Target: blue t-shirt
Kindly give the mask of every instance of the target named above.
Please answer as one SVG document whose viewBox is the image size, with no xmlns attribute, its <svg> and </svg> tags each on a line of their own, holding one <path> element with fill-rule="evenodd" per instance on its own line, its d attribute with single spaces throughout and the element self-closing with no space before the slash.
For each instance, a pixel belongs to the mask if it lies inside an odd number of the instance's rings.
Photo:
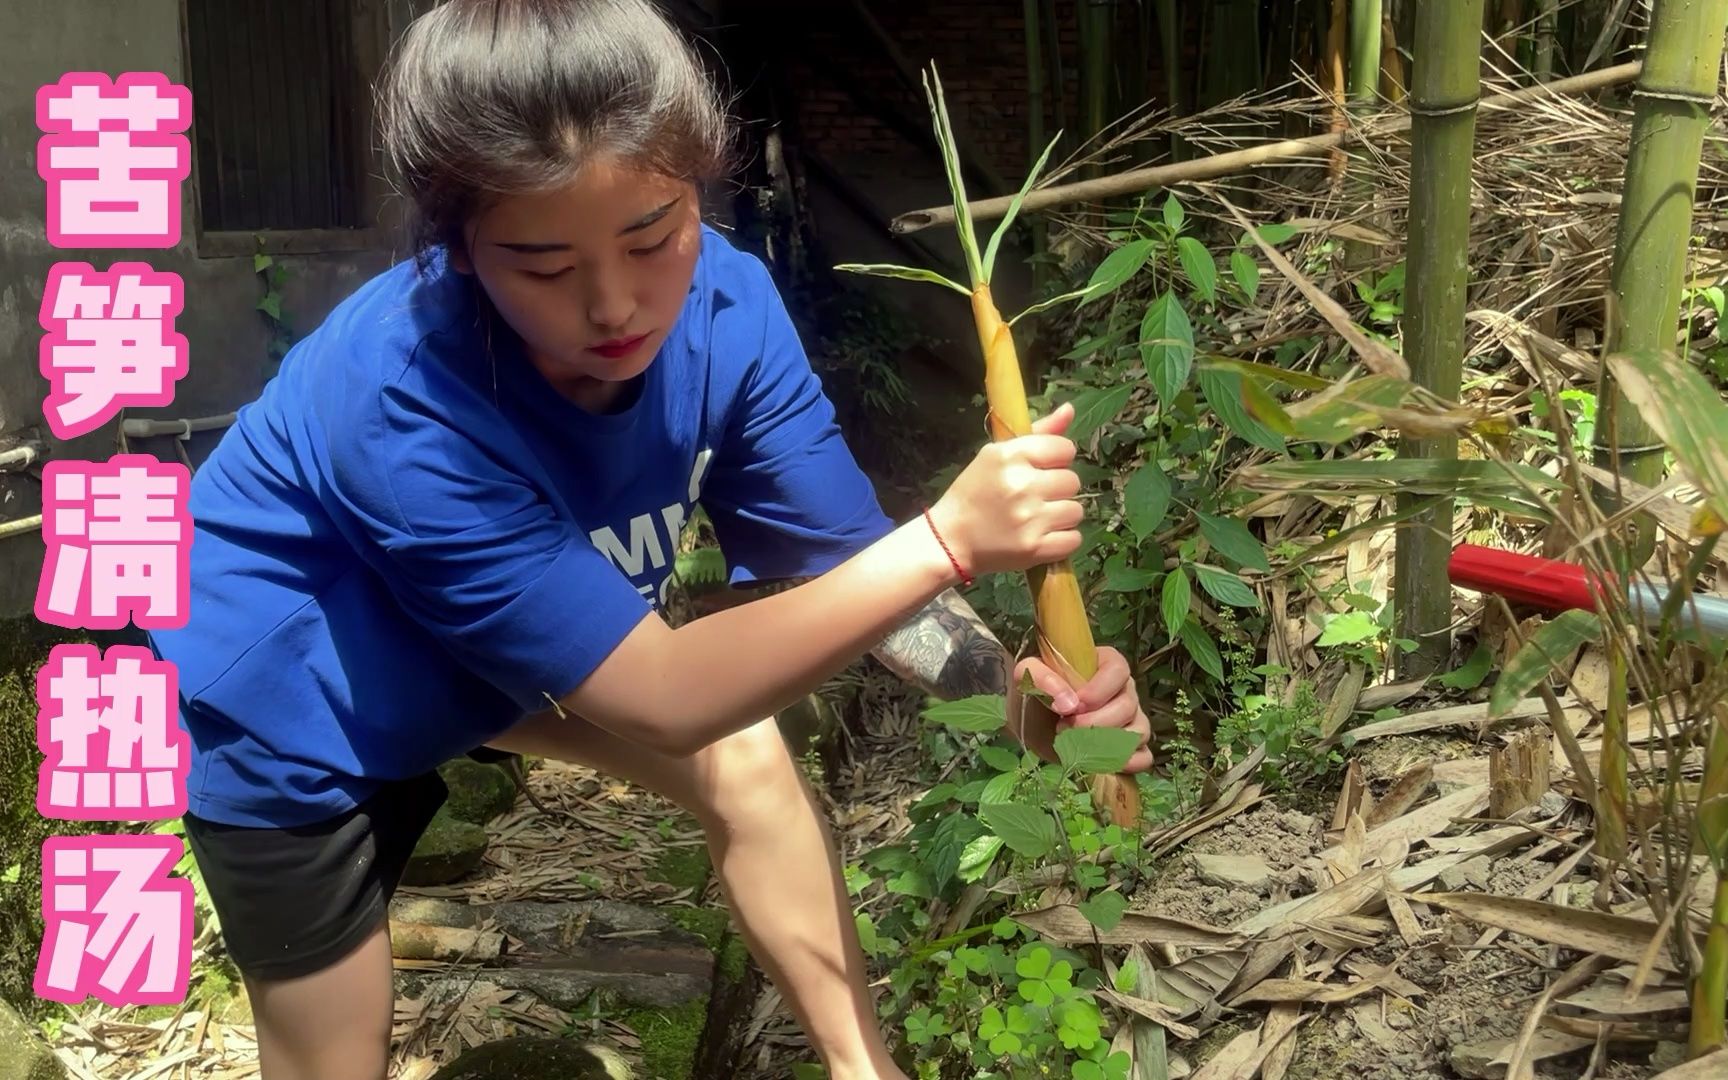
<svg viewBox="0 0 1728 1080">
<path fill-rule="evenodd" d="M 178 667 L 182 722 L 193 744 L 189 812 L 220 823 L 285 827 L 321 820 L 354 806 L 384 781 L 418 775 L 499 735 L 524 715 L 573 690 L 657 604 L 671 573 L 679 536 L 697 502 L 712 521 L 735 584 L 823 573 L 892 529 L 849 449 L 764 265 L 707 227 L 683 311 L 626 410 L 604 415 L 585 412 L 560 395 L 524 358 L 518 338 L 485 316 L 475 280 L 452 270 L 439 252 L 423 272 L 404 262 L 367 283 L 290 353 L 259 399 L 246 407 L 193 479 L 189 625 L 150 635 L 158 654 Z"/>
</svg>

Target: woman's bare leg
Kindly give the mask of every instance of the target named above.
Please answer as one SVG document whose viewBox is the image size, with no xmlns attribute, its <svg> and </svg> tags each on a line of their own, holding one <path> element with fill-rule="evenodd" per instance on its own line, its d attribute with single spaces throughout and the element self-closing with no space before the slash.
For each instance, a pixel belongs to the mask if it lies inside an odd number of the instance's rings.
<svg viewBox="0 0 1728 1080">
<path fill-rule="evenodd" d="M 259 1043 L 261 1080 L 383 1080 L 387 1072 L 394 1011 L 393 968 L 387 926 L 381 923 L 365 942 L 333 966 L 309 976 L 278 981 L 245 980 Z"/>
<path fill-rule="evenodd" d="M 574 717 L 547 712 L 529 717 L 491 745 L 504 750 L 581 763 L 666 796 L 690 811 L 703 825 L 722 889 L 747 944 L 786 1000 L 834 1079 L 903 1077 L 882 1038 L 834 839 L 821 808 L 773 720 L 767 720 L 685 758 L 659 754 Z"/>
</svg>

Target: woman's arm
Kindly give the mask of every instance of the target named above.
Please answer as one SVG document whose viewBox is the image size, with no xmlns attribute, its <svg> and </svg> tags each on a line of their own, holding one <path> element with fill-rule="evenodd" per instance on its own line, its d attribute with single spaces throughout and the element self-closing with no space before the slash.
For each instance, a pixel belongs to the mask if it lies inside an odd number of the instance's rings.
<svg viewBox="0 0 1728 1080">
<path fill-rule="evenodd" d="M 667 753 L 685 755 L 755 723 L 808 694 L 888 636 L 959 579 L 954 562 L 976 574 L 1016 571 L 1066 558 L 1079 546 L 1079 478 L 1069 469 L 1076 447 L 1058 435 L 1072 415 L 1065 409 L 1047 422 L 1045 431 L 985 447 L 931 510 L 931 522 L 915 518 L 815 580 L 673 629 L 656 616 L 642 619 L 579 686 L 554 703 L 610 731 Z"/>
</svg>

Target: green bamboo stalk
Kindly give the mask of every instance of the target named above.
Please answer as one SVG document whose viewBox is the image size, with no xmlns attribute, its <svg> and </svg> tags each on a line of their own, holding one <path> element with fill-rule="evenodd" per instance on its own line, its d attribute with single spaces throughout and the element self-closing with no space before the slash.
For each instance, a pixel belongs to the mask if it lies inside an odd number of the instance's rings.
<svg viewBox="0 0 1728 1080">
<path fill-rule="evenodd" d="M 1711 920 L 1701 965 L 1692 988 L 1689 1052 L 1692 1057 L 1699 1057 L 1728 1041 L 1728 929 L 1728 708 L 1719 706 L 1712 720 L 1696 817 L 1699 839 L 1718 875 Z"/>
<path fill-rule="evenodd" d="M 1602 734 L 1603 743 L 1597 773 L 1599 788 L 1597 801 L 1597 854 L 1602 861 L 1604 874 L 1612 874 L 1614 865 L 1625 858 L 1628 850 L 1627 825 L 1630 802 L 1628 771 L 1628 749 L 1625 726 L 1628 707 L 1627 659 L 1618 638 L 1611 634 L 1607 638 L 1610 668 L 1609 689 L 1604 715 Z"/>
<path fill-rule="evenodd" d="M 1201 106 L 1210 107 L 1257 89 L 1261 78 L 1262 54 L 1259 23 L 1260 6 L 1257 0 L 1213 0 L 1204 7 L 1206 26 L 1206 46 L 1203 63 Z"/>
<path fill-rule="evenodd" d="M 1350 33 L 1350 98 L 1354 104 L 1371 105 L 1377 101 L 1381 56 L 1382 13 L 1381 0 L 1352 0 L 1349 29 Z M 1448 3 L 1440 6 L 1450 14 L 1452 8 L 1465 6 Z"/>
<path fill-rule="evenodd" d="M 1634 111 L 1612 272 L 1605 344 L 1606 353 L 1674 350 L 1702 145 L 1720 69 L 1728 17 L 1728 0 L 1655 0 L 1643 68 L 1634 95 Z M 1596 439 L 1597 465 L 1613 468 L 1617 456 L 1619 474 L 1646 486 L 1658 486 L 1663 472 L 1663 447 L 1651 429 L 1613 382 L 1605 364 Z M 1635 548 L 1642 552 L 1653 535 L 1645 518 Z"/>
<path fill-rule="evenodd" d="M 1030 172 L 1034 159 L 1032 153 L 1045 145 L 1044 61 L 1043 57 L 1040 0 L 1023 0 L 1024 37 L 1027 77 L 1028 153 L 1027 167 Z M 1047 250 L 1047 220 L 1039 214 L 1030 220 L 1034 259 L 1033 270 L 1034 292 L 1041 297 L 1048 270 L 1043 258 Z"/>
<path fill-rule="evenodd" d="M 1111 49 L 1115 0 L 1083 0 L 1080 7 L 1082 56 L 1081 65 L 1084 139 L 1094 139 L 1110 122 Z M 1098 175 L 1099 165 L 1087 166 L 1086 173 L 1091 176 Z"/>
<path fill-rule="evenodd" d="M 1546 82 L 1553 78 L 1558 31 L 1559 0 L 1538 0 L 1539 12 L 1535 35 L 1535 49 L 1533 73 L 1537 82 Z"/>
<path fill-rule="evenodd" d="M 1480 92 L 1479 30 L 1485 0 L 1448 0 L 1445 4 L 1419 3 L 1415 14 L 1410 105 L 1412 116 L 1412 172 L 1407 286 L 1406 355 L 1414 381 L 1451 401 L 1460 394 L 1468 265 L 1471 172 L 1477 99 Z M 1401 657 L 1400 670 L 1413 677 L 1426 676 L 1448 662 L 1451 601 L 1446 567 L 1451 551 L 1453 508 L 1447 501 L 1419 514 L 1398 537 L 1395 554 L 1395 636 L 1418 643 L 1415 650 Z M 1456 459 L 1457 436 L 1405 437 L 1399 440 L 1400 457 Z"/>
<path fill-rule="evenodd" d="M 1178 0 L 1156 0 L 1156 13 L 1158 22 L 1166 89 L 1167 105 L 1172 114 L 1178 116 L 1186 115 L 1183 87 L 1181 24 Z M 1170 152 L 1172 162 L 1183 160 L 1186 155 L 1184 141 L 1172 132 Z"/>
</svg>

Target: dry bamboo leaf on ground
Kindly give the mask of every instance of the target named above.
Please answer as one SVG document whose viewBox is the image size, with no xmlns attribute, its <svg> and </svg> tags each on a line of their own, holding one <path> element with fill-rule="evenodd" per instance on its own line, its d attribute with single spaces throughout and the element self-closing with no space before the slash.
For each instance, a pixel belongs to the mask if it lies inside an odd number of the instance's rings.
<svg viewBox="0 0 1728 1080">
<path fill-rule="evenodd" d="M 1515 1044 L 1513 1038 L 1496 1038 L 1454 1046 L 1449 1055 L 1449 1063 L 1460 1075 L 1475 1080 L 1494 1080 L 1505 1075 Z M 1534 1063 L 1594 1046 L 1595 1040 L 1549 1031 L 1539 1031 L 1527 1049 L 1526 1060 Z"/>
<path fill-rule="evenodd" d="M 1218 805 L 1199 818 L 1148 839 L 1148 857 L 1156 859 L 1170 852 L 1183 843 L 1264 801 L 1269 797 L 1261 793 L 1260 784 L 1246 785 L 1227 805 Z"/>
<path fill-rule="evenodd" d="M 1488 804 L 1489 792 L 1486 785 L 1479 785 L 1455 792 L 1367 832 L 1364 839 L 1364 861 L 1372 861 L 1390 846 L 1399 842 L 1410 844 L 1429 839 L 1453 827 L 1456 819 L 1469 818 L 1481 812 Z M 1340 858 L 1344 845 L 1337 845 L 1320 853 L 1318 857 L 1324 860 Z"/>
<path fill-rule="evenodd" d="M 1457 913 L 1469 919 L 1552 944 L 1635 963 L 1646 957 L 1648 946 L 1659 930 L 1658 924 L 1648 920 L 1590 910 L 1571 908 L 1527 899 L 1468 893 L 1432 893 L 1407 896 L 1410 900 Z M 1655 966 L 1664 971 L 1679 971 L 1666 946 L 1656 952 Z"/>
<path fill-rule="evenodd" d="M 1577 1009 L 1581 1012 L 1609 1018 L 1646 1015 L 1686 1010 L 1691 1002 L 1686 990 L 1661 990 L 1647 991 L 1628 1001 L 1623 986 L 1610 982 L 1600 982 L 1556 1001 L 1557 1005 Z"/>
<path fill-rule="evenodd" d="M 1104 999 L 1149 1021 L 1165 1028 L 1180 1039 L 1189 1040 L 1198 1038 L 1201 1033 L 1196 1029 L 1180 1022 L 1171 1008 L 1157 1001 L 1125 994 L 1108 987 L 1102 987 L 1096 992 Z"/>
<path fill-rule="evenodd" d="M 1489 723 L 1487 703 L 1449 706 L 1368 723 L 1349 730 L 1356 742 L 1388 736 L 1416 734 L 1446 727 L 1466 727 L 1475 732 Z M 1496 718 L 1495 723 L 1529 718 L 1545 714 L 1546 709 L 1540 700 L 1521 701 L 1500 717 Z M 1580 723 L 1588 717 L 1586 710 L 1576 709 Z"/>
<path fill-rule="evenodd" d="M 1667 1070 L 1652 1078 L 1652 1080 L 1717 1080 L 1728 1073 L 1728 1048 L 1724 1048 Z"/>
<path fill-rule="evenodd" d="M 1396 705 L 1421 691 L 1428 684 L 1428 678 L 1425 677 L 1371 687 L 1363 690 L 1356 704 L 1356 710 L 1360 713 L 1370 713 Z"/>
<path fill-rule="evenodd" d="M 1260 1065 L 1260 1080 L 1282 1080 L 1295 1054 L 1297 1046 L 1297 1036 L 1295 1029 L 1305 1022 L 1300 1003 L 1276 1004 L 1269 1013 L 1262 1038 L 1263 1042 L 1272 1044 Z"/>
<path fill-rule="evenodd" d="M 1198 1015 L 1205 1016 L 1208 1028 L 1216 1015 L 1216 1004 L 1223 990 L 1232 985 L 1242 968 L 1247 954 L 1239 951 L 1199 954 L 1171 967 L 1157 969 L 1156 1000 L 1170 1008 L 1183 1020 Z"/>
<path fill-rule="evenodd" d="M 1256 1055 L 1260 1042 L 1261 1030 L 1255 1029 L 1240 1033 L 1215 1054 L 1210 1060 L 1202 1064 L 1193 1075 L 1192 1080 L 1235 1080 L 1242 1068 L 1256 1059 Z"/>
<path fill-rule="evenodd" d="M 1363 777 L 1360 761 L 1352 758 L 1347 765 L 1335 806 L 1331 824 L 1331 831 L 1341 833 L 1346 827 L 1352 814 L 1358 811 L 1367 795 L 1366 783 Z"/>
<path fill-rule="evenodd" d="M 1365 820 L 1365 825 L 1371 830 L 1405 814 L 1420 801 L 1432 782 L 1433 770 L 1431 763 L 1423 762 L 1406 771 L 1375 804 Z"/>
<path fill-rule="evenodd" d="M 1383 891 L 1383 897 L 1401 937 L 1408 946 L 1415 946 L 1422 936 L 1421 928 L 1403 895 L 1389 890 Z"/>
<path fill-rule="evenodd" d="M 1295 979 L 1267 979 L 1227 1003 L 1233 1008 L 1255 1003 L 1292 1003 L 1339 1004 L 1378 990 L 1393 973 L 1389 970 L 1381 975 L 1350 984 L 1328 984 Z"/>
<path fill-rule="evenodd" d="M 1095 935 L 1098 942 L 1109 945 L 1162 944 L 1207 948 L 1227 948 L 1241 942 L 1238 935 L 1226 929 L 1162 916 L 1133 912 L 1124 913 L 1117 925 L 1108 931 L 1098 930 L 1075 905 L 1063 904 L 1009 916 L 1015 921 L 1060 944 L 1091 943 Z"/>
</svg>

